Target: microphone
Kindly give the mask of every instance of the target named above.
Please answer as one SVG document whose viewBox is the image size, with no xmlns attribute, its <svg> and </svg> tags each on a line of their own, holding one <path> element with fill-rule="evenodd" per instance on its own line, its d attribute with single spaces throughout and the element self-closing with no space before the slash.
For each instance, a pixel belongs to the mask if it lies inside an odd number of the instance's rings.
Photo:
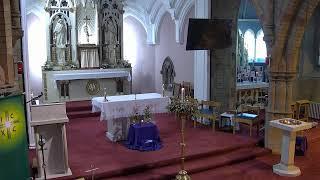
<svg viewBox="0 0 320 180">
<path fill-rule="evenodd" d="M 27 102 L 27 103 L 32 102 L 32 104 L 36 104 L 33 102 L 43 96 L 43 92 L 41 92 L 40 95 L 37 96 L 32 98 L 28 101 Z"/>
</svg>

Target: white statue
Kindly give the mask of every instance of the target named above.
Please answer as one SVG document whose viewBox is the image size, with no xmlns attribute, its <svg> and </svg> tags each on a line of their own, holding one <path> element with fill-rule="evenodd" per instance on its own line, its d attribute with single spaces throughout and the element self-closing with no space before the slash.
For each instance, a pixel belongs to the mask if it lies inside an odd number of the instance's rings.
<svg viewBox="0 0 320 180">
<path fill-rule="evenodd" d="M 110 19 L 107 24 L 108 24 L 107 27 L 106 31 L 104 32 L 106 32 L 105 41 L 106 44 L 116 44 L 116 40 L 117 38 L 116 29 L 112 21 Z"/>
<path fill-rule="evenodd" d="M 53 33 L 54 33 L 54 37 L 56 48 L 56 55 L 58 62 L 59 65 L 64 65 L 65 60 L 65 56 L 66 40 L 66 36 L 67 30 L 64 23 L 63 19 L 59 19 L 55 26 Z"/>
</svg>

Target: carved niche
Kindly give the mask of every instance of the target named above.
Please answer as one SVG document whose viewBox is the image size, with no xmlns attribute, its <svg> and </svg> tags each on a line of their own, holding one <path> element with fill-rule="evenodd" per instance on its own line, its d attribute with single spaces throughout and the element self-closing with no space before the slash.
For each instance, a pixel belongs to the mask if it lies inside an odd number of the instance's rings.
<svg viewBox="0 0 320 180">
<path fill-rule="evenodd" d="M 162 82 L 166 91 L 171 91 L 172 89 L 172 85 L 174 82 L 174 78 L 176 75 L 174 68 L 174 66 L 172 61 L 169 56 L 164 61 L 162 67 L 162 68 L 160 72 L 162 76 Z"/>
<path fill-rule="evenodd" d="M 124 13 L 123 8 L 123 0 L 101 0 L 99 6 L 98 16 L 99 16 L 99 44 L 101 45 L 100 50 L 101 53 L 100 58 L 100 62 L 102 62 L 102 65 L 111 66 L 115 66 L 121 61 L 122 57 L 122 43 L 123 13 Z"/>
<path fill-rule="evenodd" d="M 48 0 L 45 9 L 49 13 L 50 21 L 49 26 L 50 60 L 46 63 L 50 66 L 61 66 L 59 67 L 67 66 L 72 64 L 71 49 L 71 32 L 72 26 L 70 16 L 74 10 L 73 3 L 69 0 Z"/>
</svg>

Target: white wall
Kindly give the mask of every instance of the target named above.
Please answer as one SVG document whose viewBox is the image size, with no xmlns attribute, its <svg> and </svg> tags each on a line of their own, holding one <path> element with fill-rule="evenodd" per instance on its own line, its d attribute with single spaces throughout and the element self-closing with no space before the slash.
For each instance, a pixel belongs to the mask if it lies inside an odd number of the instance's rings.
<svg viewBox="0 0 320 180">
<path fill-rule="evenodd" d="M 160 73 L 162 66 L 163 62 L 168 55 L 173 62 L 176 74 L 174 81 L 177 82 L 187 81 L 193 83 L 193 79 L 194 72 L 193 74 L 194 56 L 194 51 L 186 51 L 186 45 L 188 26 L 189 18 L 194 17 L 194 8 L 191 8 L 185 21 L 184 30 L 184 40 L 183 44 L 176 43 L 175 38 L 175 25 L 169 13 L 166 13 L 163 18 L 159 30 L 159 44 L 155 46 L 155 84 L 156 92 L 161 93 L 162 83 L 162 77 Z"/>
<path fill-rule="evenodd" d="M 43 17 L 39 17 L 33 13 L 31 13 L 27 15 L 27 24 L 28 54 L 29 70 L 30 71 L 29 82 L 30 89 L 34 94 L 35 95 L 39 95 L 42 90 L 42 72 L 41 68 L 45 63 L 47 58 L 46 41 L 46 36 L 44 19 Z"/>
<path fill-rule="evenodd" d="M 128 60 L 132 65 L 133 76 L 132 78 L 133 88 L 132 86 L 133 93 L 142 93 L 153 92 L 155 91 L 154 80 L 155 79 L 154 75 L 154 68 L 155 50 L 154 46 L 148 45 L 146 44 L 147 40 L 147 35 L 142 25 L 139 21 L 132 17 L 130 15 L 124 19 L 124 29 L 123 33 L 124 45 L 124 59 Z"/>
</svg>

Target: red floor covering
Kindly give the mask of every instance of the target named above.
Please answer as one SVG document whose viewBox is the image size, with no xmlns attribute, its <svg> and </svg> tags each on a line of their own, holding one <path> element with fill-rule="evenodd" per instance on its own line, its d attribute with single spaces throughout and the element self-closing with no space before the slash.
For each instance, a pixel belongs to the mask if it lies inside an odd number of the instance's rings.
<svg viewBox="0 0 320 180">
<path fill-rule="evenodd" d="M 174 116 L 165 114 L 155 116 L 156 121 L 164 147 L 161 150 L 149 152 L 141 152 L 128 149 L 120 143 L 111 143 L 105 136 L 106 126 L 104 122 L 99 121 L 99 117 L 87 118 L 71 119 L 67 127 L 67 131 L 69 158 L 69 162 L 73 176 L 66 179 L 73 179 L 77 177 L 88 176 L 91 174 L 84 172 L 92 167 L 99 168 L 96 172 L 96 177 L 110 177 L 132 171 L 140 170 L 149 167 L 162 165 L 171 161 L 179 162 L 180 150 L 179 144 L 180 140 L 179 126 L 180 127 L 179 121 L 174 118 Z M 258 139 L 254 138 L 245 137 L 238 135 L 234 135 L 230 133 L 218 132 L 213 133 L 211 128 L 207 127 L 192 128 L 192 122 L 187 122 L 186 137 L 187 148 L 186 152 L 187 156 L 196 158 L 207 153 L 222 151 L 230 148 L 247 147 L 256 143 Z"/>
<path fill-rule="evenodd" d="M 280 155 L 276 155 L 270 154 L 251 160 L 237 164 L 203 172 L 199 173 L 193 174 L 191 176 L 193 180 L 211 179 L 236 180 L 276 180 L 287 179 L 316 180 L 320 179 L 320 126 L 310 129 L 305 134 L 308 138 L 309 144 L 307 154 L 304 156 L 295 156 L 295 165 L 299 167 L 302 173 L 301 176 L 295 177 L 282 177 L 272 172 L 272 165 L 279 163 Z"/>
</svg>

